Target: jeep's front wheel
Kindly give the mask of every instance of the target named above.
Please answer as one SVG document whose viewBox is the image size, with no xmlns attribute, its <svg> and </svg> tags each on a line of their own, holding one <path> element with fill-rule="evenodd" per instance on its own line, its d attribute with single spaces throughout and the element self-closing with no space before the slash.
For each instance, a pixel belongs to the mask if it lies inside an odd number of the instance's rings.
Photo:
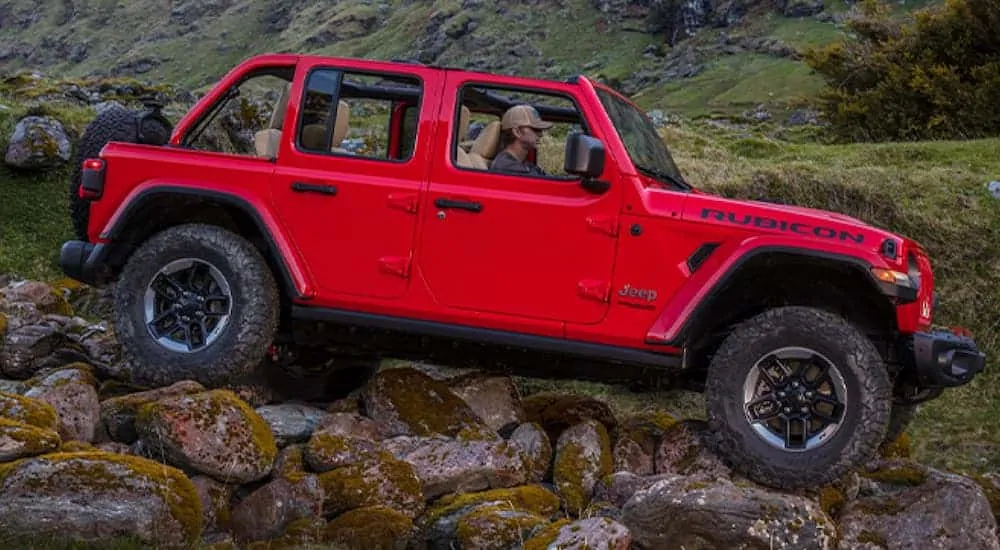
<svg viewBox="0 0 1000 550">
<path fill-rule="evenodd" d="M 278 322 L 279 304 L 275 280 L 260 252 L 243 237 L 213 225 L 190 224 L 169 228 L 151 237 L 130 257 L 120 276 L 115 297 L 115 323 L 124 356 L 136 384 L 155 387 L 168 385 L 183 380 L 193 380 L 214 388 L 239 383 L 256 372 L 274 336 Z"/>
<path fill-rule="evenodd" d="M 892 401 L 890 376 L 878 351 L 868 338 L 843 318 L 821 310 L 802 307 L 784 307 L 768 311 L 739 325 L 723 342 L 709 366 L 706 394 L 709 423 L 716 436 L 717 453 L 730 467 L 758 483 L 787 490 L 821 486 L 835 480 L 873 458 L 887 431 Z"/>
</svg>

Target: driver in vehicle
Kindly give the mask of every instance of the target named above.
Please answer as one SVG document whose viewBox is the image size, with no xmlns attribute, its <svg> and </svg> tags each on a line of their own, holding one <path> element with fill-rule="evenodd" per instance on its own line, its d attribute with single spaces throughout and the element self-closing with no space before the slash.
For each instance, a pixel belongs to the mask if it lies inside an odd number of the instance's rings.
<svg viewBox="0 0 1000 550">
<path fill-rule="evenodd" d="M 544 131 L 551 128 L 554 124 L 542 120 L 537 111 L 529 105 L 516 105 L 505 112 L 501 120 L 500 144 L 501 150 L 495 157 L 490 165 L 490 171 L 497 172 L 543 176 L 549 175 L 545 171 L 526 160 L 529 153 L 536 149 Z"/>
</svg>

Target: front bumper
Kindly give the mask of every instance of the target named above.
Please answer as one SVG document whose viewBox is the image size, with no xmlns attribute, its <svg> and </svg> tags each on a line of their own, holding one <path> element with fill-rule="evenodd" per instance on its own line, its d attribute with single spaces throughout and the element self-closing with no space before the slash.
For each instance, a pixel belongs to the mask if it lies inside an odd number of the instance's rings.
<svg viewBox="0 0 1000 550">
<path fill-rule="evenodd" d="M 95 244 L 84 241 L 72 240 L 64 243 L 61 248 L 59 258 L 59 264 L 60 268 L 66 276 L 91 286 L 99 286 L 103 284 L 109 279 L 110 271 L 107 261 L 107 245 L 100 243 Z"/>
<path fill-rule="evenodd" d="M 906 339 L 905 352 L 909 360 L 907 362 L 916 386 L 929 389 L 939 389 L 960 386 L 968 383 L 985 368 L 986 357 L 971 337 L 942 330 L 936 330 L 932 332 L 918 332 Z"/>
</svg>

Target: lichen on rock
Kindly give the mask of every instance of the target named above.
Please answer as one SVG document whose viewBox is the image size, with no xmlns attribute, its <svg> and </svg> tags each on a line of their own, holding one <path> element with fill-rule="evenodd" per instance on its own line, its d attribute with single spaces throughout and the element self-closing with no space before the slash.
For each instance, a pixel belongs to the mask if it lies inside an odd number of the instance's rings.
<svg viewBox="0 0 1000 550">
<path fill-rule="evenodd" d="M 322 540 L 339 548 L 374 550 L 406 550 L 414 533 L 414 525 L 412 519 L 399 511 L 386 506 L 368 506 L 348 511 L 329 521 Z"/>
<path fill-rule="evenodd" d="M 574 425 L 562 432 L 557 443 L 553 471 L 553 481 L 562 500 L 564 507 L 569 514 L 579 517 L 590 502 L 596 483 L 603 477 L 610 474 L 612 469 L 610 440 L 603 424 L 593 419 L 588 419 Z"/>
<path fill-rule="evenodd" d="M 11 536 L 68 536 L 78 540 L 101 540 L 123 535 L 134 536 L 149 544 L 189 546 L 199 539 L 203 529 L 201 503 L 193 484 L 180 470 L 144 458 L 94 451 L 69 453 L 52 453 L 0 465 L 0 531 Z"/>
<path fill-rule="evenodd" d="M 43 401 L 29 397 L 7 393 L 0 392 L 0 418 L 5 418 L 41 428 L 51 430 L 57 430 L 59 426 L 57 411 L 49 404 Z"/>
<path fill-rule="evenodd" d="M 398 511 L 412 519 L 420 515 L 425 509 L 425 498 L 422 491 L 422 485 L 412 466 L 382 450 L 373 458 L 318 474 L 319 481 L 324 493 L 323 511 L 325 515 L 331 516 L 357 508 L 382 505 Z"/>
<path fill-rule="evenodd" d="M 106 399 L 100 403 L 100 416 L 111 438 L 115 441 L 128 444 L 133 443 L 138 437 L 135 427 L 135 419 L 139 409 L 144 405 L 169 396 L 183 395 L 204 392 L 205 388 L 199 383 L 194 381 L 181 381 L 168 386 L 142 391 Z"/>
<path fill-rule="evenodd" d="M 157 458 L 174 465 L 209 475 L 224 483 L 249 483 L 266 477 L 272 470 L 278 451 L 276 442 L 267 424 L 247 403 L 228 390 L 219 389 L 195 394 L 172 396 L 141 406 L 136 419 L 137 432 L 148 450 L 158 453 Z"/>
<path fill-rule="evenodd" d="M 376 374 L 361 393 L 361 401 L 364 409 L 369 417 L 386 425 L 390 431 L 389 435 L 446 436 L 490 439 L 496 437 L 496 432 L 489 428 L 464 401 L 453 392 L 445 382 L 437 380 L 413 368 L 403 367 L 384 370 Z"/>
<path fill-rule="evenodd" d="M 8 462 L 54 451 L 60 447 L 61 439 L 57 432 L 4 418 L 0 418 L 0 462 Z"/>
</svg>

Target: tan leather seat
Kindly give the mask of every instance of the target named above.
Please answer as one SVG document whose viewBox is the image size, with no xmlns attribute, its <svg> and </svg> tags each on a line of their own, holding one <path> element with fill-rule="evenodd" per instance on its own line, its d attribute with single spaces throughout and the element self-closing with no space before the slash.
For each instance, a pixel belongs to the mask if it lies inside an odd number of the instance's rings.
<svg viewBox="0 0 1000 550">
<path fill-rule="evenodd" d="M 349 151 L 340 147 L 349 130 L 349 124 L 350 110 L 349 106 L 346 102 L 341 100 L 338 104 L 338 108 L 331 143 L 329 151 L 348 154 L 354 154 Z M 310 124 L 303 127 L 301 138 L 301 143 L 306 149 L 315 151 L 324 149 L 326 135 L 326 126 L 323 124 Z"/>
<path fill-rule="evenodd" d="M 471 146 L 468 156 L 474 167 L 481 169 L 488 170 L 491 161 L 495 156 L 499 147 L 500 125 L 500 121 L 497 120 L 489 123 L 485 126 Z"/>
<path fill-rule="evenodd" d="M 277 156 L 282 128 L 288 104 L 290 88 L 290 84 L 286 84 L 283 89 L 275 106 L 269 122 L 268 127 L 255 133 L 254 138 L 254 144 L 256 153 L 259 157 L 270 158 L 276 158 Z"/>
</svg>

